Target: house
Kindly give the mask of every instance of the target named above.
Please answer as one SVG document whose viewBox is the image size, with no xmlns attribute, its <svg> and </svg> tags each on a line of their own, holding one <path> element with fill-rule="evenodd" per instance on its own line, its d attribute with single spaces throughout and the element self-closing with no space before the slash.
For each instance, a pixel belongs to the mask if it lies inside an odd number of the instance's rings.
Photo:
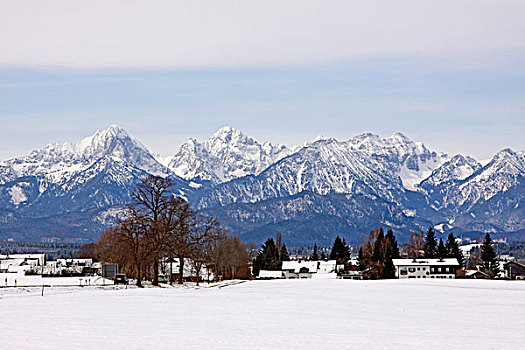
<svg viewBox="0 0 525 350">
<path fill-rule="evenodd" d="M 162 258 L 159 262 L 159 274 L 166 278 L 169 281 L 173 281 L 179 278 L 180 274 L 180 258 L 167 258 Z M 184 258 L 183 275 L 183 279 L 189 281 L 196 280 L 197 276 L 196 270 L 192 260 L 188 258 Z M 199 273 L 199 277 L 200 281 L 211 281 L 215 279 L 215 276 L 212 271 L 209 267 L 203 264 L 200 269 Z"/>
<path fill-rule="evenodd" d="M 490 279 L 490 276 L 486 273 L 482 271 L 478 270 L 468 270 L 467 272 L 466 270 L 465 277 L 467 279 Z"/>
<path fill-rule="evenodd" d="M 75 258 L 68 258 L 66 259 L 58 259 L 56 260 L 58 268 L 59 267 L 70 267 L 74 266 L 83 267 L 91 267 L 93 263 L 93 259 L 89 258 L 83 258 L 79 259 Z"/>
<path fill-rule="evenodd" d="M 297 261 L 283 261 L 282 264 L 282 271 L 285 271 L 298 274 L 302 270 L 303 273 L 317 273 L 319 266 L 319 262 L 317 261 L 295 260 Z"/>
<path fill-rule="evenodd" d="M 438 278 L 442 279 L 447 278 L 455 278 L 456 274 L 456 269 L 460 266 L 456 258 L 448 258 L 446 259 L 393 259 L 393 265 L 394 263 L 396 277 L 400 279 L 409 278 Z"/>
<path fill-rule="evenodd" d="M 260 270 L 257 279 L 279 279 L 284 278 L 284 272 L 282 271 L 274 271 L 264 270 Z"/>
<path fill-rule="evenodd" d="M 345 271 L 339 274 L 338 277 L 338 278 L 343 279 L 362 280 L 364 279 L 364 272 L 362 271 L 351 270 L 349 271 Z"/>
<path fill-rule="evenodd" d="M 341 267 L 341 265 L 337 265 L 337 260 L 332 260 L 324 261 L 320 260 L 319 262 L 318 269 L 317 273 L 331 273 L 336 272 L 337 269 Z"/>
<path fill-rule="evenodd" d="M 45 254 L 5 254 L 7 255 L 0 254 L 0 272 L 7 273 L 25 273 L 26 271 L 35 269 L 35 267 L 45 265 Z"/>
<path fill-rule="evenodd" d="M 504 269 L 504 277 L 510 279 L 514 280 L 519 279 L 525 279 L 525 265 L 517 262 L 515 261 L 509 261 L 503 265 Z"/>
</svg>

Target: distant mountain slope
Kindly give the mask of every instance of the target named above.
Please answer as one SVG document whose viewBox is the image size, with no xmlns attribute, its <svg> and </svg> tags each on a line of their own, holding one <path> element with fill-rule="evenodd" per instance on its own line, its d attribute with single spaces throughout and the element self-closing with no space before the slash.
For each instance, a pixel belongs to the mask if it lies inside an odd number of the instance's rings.
<svg viewBox="0 0 525 350">
<path fill-rule="evenodd" d="M 359 195 L 339 194 L 321 195 L 306 191 L 294 195 L 270 199 L 254 203 L 237 203 L 205 210 L 202 212 L 211 214 L 215 216 L 232 231 L 240 233 L 240 237 L 248 241 L 261 242 L 276 231 L 281 232 L 286 242 L 292 242 L 297 245 L 310 245 L 316 242 L 329 245 L 338 234 L 343 235 L 351 242 L 360 242 L 363 235 L 378 226 L 391 227 L 405 240 L 412 231 L 431 225 L 431 221 L 426 220 L 415 217 L 409 212 L 404 212 L 397 204 L 383 200 L 377 196 L 368 194 Z"/>
<path fill-rule="evenodd" d="M 100 234 L 102 226 L 92 222 L 95 211 L 130 203 L 130 193 L 138 182 L 149 174 L 168 176 L 175 182 L 175 193 L 185 193 L 192 190 L 186 181 L 176 176 L 172 171 L 158 163 L 145 147 L 117 126 L 112 125 L 106 130 L 98 131 L 92 136 L 76 143 L 51 144 L 40 150 L 35 150 L 29 155 L 0 163 L 0 207 L 5 211 L 0 211 L 0 221 L 11 219 L 16 212 L 16 220 L 10 220 L 12 231 L 1 230 L 7 235 L 30 237 L 32 232 L 38 232 L 38 236 L 52 236 L 60 232 L 68 237 L 84 233 L 94 239 L 93 227 L 96 227 L 96 235 Z M 70 213 L 80 213 L 71 217 L 80 221 L 71 220 L 50 219 L 56 216 Z M 56 222 L 56 229 L 51 225 L 44 225 L 37 229 L 35 222 Z M 49 233 L 42 232 L 43 227 L 48 227 Z M 115 221 L 107 220 L 106 225 Z"/>
<path fill-rule="evenodd" d="M 31 239 L 50 237 L 78 240 L 95 240 L 103 229 L 115 223 L 122 206 L 131 202 L 130 193 L 139 181 L 151 174 L 171 177 L 174 183 L 173 193 L 185 197 L 194 208 L 205 214 L 217 215 L 226 228 L 238 233 L 243 239 L 259 243 L 279 230 L 289 245 L 328 244 L 336 234 L 344 235 L 348 241 L 358 241 L 362 235 L 378 225 L 393 228 L 402 240 L 411 232 L 433 225 L 438 231 L 477 235 L 485 230 L 517 240 L 525 231 L 525 153 L 508 149 L 498 152 L 489 163 L 483 166 L 471 157 L 459 155 L 450 158 L 445 154 L 433 151 L 401 134 L 384 137 L 368 133 L 342 141 L 329 138 L 320 138 L 296 148 L 260 143 L 230 127 L 223 127 L 203 143 L 190 138 L 174 156 L 165 158 L 152 155 L 147 148 L 118 127 L 114 125 L 76 143 L 53 143 L 26 156 L 0 162 L 0 238 Z"/>
<path fill-rule="evenodd" d="M 292 195 L 305 190 L 324 195 L 331 193 L 374 194 L 386 200 L 402 203 L 406 202 L 407 189 L 404 185 L 402 176 L 411 173 L 410 181 L 438 166 L 447 156 L 428 151 L 423 145 L 418 145 L 399 134 L 384 139 L 376 135 L 364 134 L 344 142 L 339 142 L 333 139 L 324 139 L 309 144 L 274 164 L 257 176 L 249 176 L 220 184 L 203 194 L 195 204 L 200 208 L 226 205 L 237 202 L 254 202 L 271 198 Z"/>
</svg>

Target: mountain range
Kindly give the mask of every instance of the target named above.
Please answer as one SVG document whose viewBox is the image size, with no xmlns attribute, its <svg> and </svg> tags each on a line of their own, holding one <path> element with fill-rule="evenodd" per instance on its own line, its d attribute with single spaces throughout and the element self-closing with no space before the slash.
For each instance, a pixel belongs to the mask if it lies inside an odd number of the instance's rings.
<svg viewBox="0 0 525 350">
<path fill-rule="evenodd" d="M 190 138 L 169 158 L 154 156 L 147 148 L 121 128 L 114 125 L 76 143 L 53 143 L 26 156 L 0 162 L 0 239 L 30 240 L 53 239 L 68 241 L 94 241 L 105 228 L 115 223 L 122 206 L 130 202 L 130 192 L 143 177 L 151 174 L 168 177 L 174 182 L 173 193 L 185 198 L 199 212 L 217 216 L 223 225 L 246 241 L 260 242 L 279 231 L 289 247 L 331 243 L 336 235 L 342 235 L 350 242 L 359 242 L 364 234 L 378 226 L 393 228 L 401 240 L 405 240 L 412 231 L 435 227 L 438 232 L 476 237 L 485 232 L 517 240 L 525 238 L 525 152 L 506 149 L 500 151 L 485 165 L 466 155 L 449 155 L 431 150 L 399 133 L 387 137 L 366 133 L 343 141 L 320 137 L 303 145 L 290 147 L 260 142 L 231 127 L 223 127 L 203 142 Z"/>
</svg>

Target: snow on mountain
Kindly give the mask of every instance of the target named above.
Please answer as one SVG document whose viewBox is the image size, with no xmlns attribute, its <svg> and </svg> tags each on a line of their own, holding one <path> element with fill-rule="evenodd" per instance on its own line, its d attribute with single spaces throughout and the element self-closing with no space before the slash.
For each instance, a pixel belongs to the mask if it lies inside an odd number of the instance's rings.
<svg viewBox="0 0 525 350">
<path fill-rule="evenodd" d="M 405 189 L 399 174 L 402 166 L 411 166 L 416 172 L 421 162 L 439 158 L 438 155 L 423 152 L 403 154 L 402 147 L 407 145 L 405 140 L 401 146 L 396 142 L 390 142 L 375 135 L 367 134 L 361 139 L 365 142 L 359 143 L 357 138 L 344 142 L 339 142 L 333 139 L 322 139 L 309 144 L 293 154 L 277 162 L 258 175 L 242 178 L 218 185 L 200 198 L 199 206 L 210 207 L 238 202 L 254 202 L 270 198 L 288 196 L 307 191 L 323 195 L 331 193 L 373 194 L 390 201 L 399 202 L 404 195 Z M 372 144 L 368 142 L 371 138 L 377 141 Z M 414 146 L 408 150 L 412 150 L 418 146 Z"/>
<path fill-rule="evenodd" d="M 274 145 L 268 142 L 262 144 L 231 127 L 227 126 L 220 129 L 207 140 L 201 143 L 194 139 L 190 138 L 182 145 L 169 164 L 170 168 L 179 176 L 186 179 L 208 180 L 214 183 L 219 183 L 249 175 L 256 175 L 275 162 L 293 152 L 284 145 Z"/>
<path fill-rule="evenodd" d="M 468 156 L 455 155 L 441 166 L 433 171 L 431 175 L 420 183 L 417 187 L 418 189 L 428 195 L 432 206 L 437 207 L 441 207 L 446 202 L 449 195 L 448 192 L 456 184 L 470 176 L 483 167 L 478 161 Z"/>
<path fill-rule="evenodd" d="M 464 180 L 482 167 L 480 163 L 471 157 L 458 154 L 454 156 L 438 168 L 434 170 L 430 176 L 422 182 L 420 187 L 437 187 L 444 184 L 449 184 L 455 181 Z"/>
<path fill-rule="evenodd" d="M 480 201 L 487 201 L 499 193 L 508 191 L 511 188 L 523 182 L 525 174 L 525 152 L 516 152 L 510 149 L 504 149 L 496 154 L 489 163 L 469 177 L 464 180 L 454 191 L 455 196 L 450 204 L 458 206 L 466 205 L 468 208 Z"/>
<path fill-rule="evenodd" d="M 27 206 L 38 207 L 44 210 L 38 203 L 53 203 L 49 198 L 67 198 L 69 192 L 81 191 L 81 187 L 97 176 L 107 176 L 107 181 L 103 184 L 104 188 L 100 188 L 84 198 L 87 208 L 81 208 L 82 204 L 77 208 L 84 209 L 117 203 L 123 204 L 124 199 L 120 200 L 116 196 L 129 192 L 137 181 L 137 176 L 144 176 L 148 174 L 175 176 L 170 170 L 157 162 L 156 160 L 142 144 L 128 135 L 127 132 L 115 125 L 111 125 L 108 129 L 97 132 L 93 135 L 75 143 L 52 143 L 42 149 L 33 151 L 27 156 L 8 160 L 0 163 L 0 201 L 8 207 L 16 207 Z M 108 188 L 113 188 L 113 195 L 105 192 Z M 75 202 L 82 203 L 77 196 Z M 121 190 L 114 190 L 120 186 Z M 101 194 L 99 199 L 96 194 Z"/>
<path fill-rule="evenodd" d="M 422 142 L 415 142 L 399 132 L 389 137 L 382 138 L 382 136 L 366 133 L 348 140 L 349 145 L 368 156 L 378 158 L 394 167 L 397 174 L 400 177 L 404 187 L 410 190 L 416 190 L 416 185 L 431 174 L 433 170 L 440 166 L 449 157 L 445 154 L 428 150 Z"/>
<path fill-rule="evenodd" d="M 53 143 L 40 150 L 34 150 L 27 156 L 0 162 L 0 184 L 25 176 L 33 176 L 42 177 L 51 183 L 63 183 L 77 173 L 86 169 L 97 160 L 104 156 L 110 156 L 117 160 L 121 160 L 149 173 L 161 175 L 166 175 L 168 169 L 159 164 L 149 152 L 146 147 L 136 140 L 130 137 L 127 132 L 115 125 L 111 125 L 107 130 L 98 131 L 93 135 L 75 143 Z"/>
<path fill-rule="evenodd" d="M 523 218 L 525 207 L 525 153 L 504 149 L 484 165 L 467 156 L 457 155 L 451 158 L 445 154 L 435 152 L 399 133 L 388 137 L 371 134 L 362 134 L 345 141 L 322 137 L 298 147 L 289 148 L 267 142 L 262 144 L 230 127 L 223 127 L 204 142 L 189 138 L 172 157 L 153 156 L 143 145 L 115 125 L 75 143 L 54 143 L 23 157 L 0 162 L 0 221 L 10 225 L 0 229 L 0 235 L 15 232 L 31 236 L 30 232 L 42 234 L 58 226 L 64 234 L 69 232 L 97 234 L 106 222 L 114 220 L 118 208 L 130 202 L 129 194 L 139 180 L 149 174 L 169 176 L 176 181 L 175 192 L 187 198 L 196 209 L 216 211 L 220 219 L 240 233 L 265 234 L 266 230 L 280 229 L 295 237 L 316 222 L 324 222 L 324 229 L 309 231 L 312 236 L 324 230 L 342 230 L 349 233 L 364 232 L 372 222 L 409 231 L 434 222 L 442 230 L 509 232 L 524 229 Z M 287 208 L 276 212 L 267 209 L 278 202 Z M 375 210 L 373 220 L 365 220 L 364 213 Z M 308 202 L 312 197 L 304 193 L 314 195 L 319 208 Z M 374 202 L 382 202 L 381 208 L 372 209 Z"/>
</svg>

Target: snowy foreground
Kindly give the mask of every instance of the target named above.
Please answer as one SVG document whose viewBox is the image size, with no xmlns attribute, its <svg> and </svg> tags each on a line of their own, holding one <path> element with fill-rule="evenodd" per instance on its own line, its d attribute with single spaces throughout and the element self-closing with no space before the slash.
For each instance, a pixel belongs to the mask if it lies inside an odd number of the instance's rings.
<svg viewBox="0 0 525 350">
<path fill-rule="evenodd" d="M 1 341 L 0 348 L 21 349 L 121 349 L 167 348 L 194 349 L 299 348 L 303 349 L 326 348 L 351 348 L 368 349 L 375 348 L 432 349 L 523 349 L 525 342 L 525 282 L 486 281 L 480 280 L 422 280 L 361 281 L 326 279 L 302 280 L 253 281 L 231 285 L 212 285 L 138 289 L 121 287 L 63 287 L 47 288 L 42 298 L 40 288 L 0 288 Z"/>
</svg>

